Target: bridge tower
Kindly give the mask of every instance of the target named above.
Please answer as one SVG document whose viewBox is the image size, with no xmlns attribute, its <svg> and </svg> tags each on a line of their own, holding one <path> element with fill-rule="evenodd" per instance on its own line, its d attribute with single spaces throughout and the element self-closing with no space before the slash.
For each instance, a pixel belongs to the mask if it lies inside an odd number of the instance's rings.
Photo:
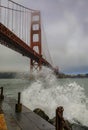
<svg viewBox="0 0 88 130">
<path fill-rule="evenodd" d="M 31 29 L 30 36 L 31 34 L 30 39 L 30 47 L 34 50 L 40 55 L 40 59 L 38 63 L 36 62 L 32 59 L 30 61 L 30 68 L 31 70 L 35 69 L 40 70 L 41 68 L 41 63 L 42 53 L 41 38 L 41 19 L 40 12 L 32 12 L 31 15 Z"/>
</svg>

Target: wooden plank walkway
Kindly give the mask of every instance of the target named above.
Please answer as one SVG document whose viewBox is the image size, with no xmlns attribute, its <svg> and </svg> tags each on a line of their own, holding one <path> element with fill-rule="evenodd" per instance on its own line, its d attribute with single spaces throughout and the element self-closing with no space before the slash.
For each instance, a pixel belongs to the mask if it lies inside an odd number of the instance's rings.
<svg viewBox="0 0 88 130">
<path fill-rule="evenodd" d="M 5 97 L 4 102 L 3 100 L 0 104 L 0 108 L 1 107 L 4 113 L 5 118 L 8 130 L 55 130 L 55 127 L 53 126 L 49 123 L 37 115 L 29 109 L 24 106 L 22 108 L 22 112 L 20 113 L 15 113 L 15 104 L 17 103 L 16 100 L 15 100 L 8 98 Z"/>
</svg>

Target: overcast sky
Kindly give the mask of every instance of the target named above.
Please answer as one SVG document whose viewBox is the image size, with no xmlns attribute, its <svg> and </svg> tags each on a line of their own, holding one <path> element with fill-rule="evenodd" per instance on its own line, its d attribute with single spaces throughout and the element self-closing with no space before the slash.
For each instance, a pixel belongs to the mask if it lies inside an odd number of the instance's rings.
<svg viewBox="0 0 88 130">
<path fill-rule="evenodd" d="M 30 8 L 41 10 L 42 18 L 42 22 L 44 29 L 46 37 L 49 49 L 49 51 L 51 55 L 54 66 L 59 66 L 59 68 L 61 72 L 70 73 L 87 73 L 88 71 L 88 0 L 15 0 L 13 1 L 18 2 L 21 4 Z M 25 57 L 23 57 L 19 54 L 1 45 L 0 46 L 0 71 L 18 71 L 24 70 L 24 71 L 29 69 L 29 59 Z"/>
</svg>

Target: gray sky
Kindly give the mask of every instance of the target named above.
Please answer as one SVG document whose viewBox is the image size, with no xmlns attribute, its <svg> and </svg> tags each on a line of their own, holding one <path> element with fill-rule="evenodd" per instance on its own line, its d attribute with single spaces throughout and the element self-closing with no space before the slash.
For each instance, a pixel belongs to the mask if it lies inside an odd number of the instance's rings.
<svg viewBox="0 0 88 130">
<path fill-rule="evenodd" d="M 83 73 L 88 72 L 88 58 L 87 54 L 88 50 L 88 0 L 24 0 L 15 0 L 13 1 L 18 2 L 21 4 L 30 8 L 41 10 L 42 18 L 43 25 L 47 41 L 49 49 L 53 62 L 55 66 L 59 66 L 60 70 L 61 71 L 67 73 L 75 73 L 79 72 Z M 29 69 L 29 59 L 25 57 L 23 57 L 19 54 L 1 45 L 0 46 L 0 71 L 18 71 L 24 70 L 24 71 Z"/>
</svg>

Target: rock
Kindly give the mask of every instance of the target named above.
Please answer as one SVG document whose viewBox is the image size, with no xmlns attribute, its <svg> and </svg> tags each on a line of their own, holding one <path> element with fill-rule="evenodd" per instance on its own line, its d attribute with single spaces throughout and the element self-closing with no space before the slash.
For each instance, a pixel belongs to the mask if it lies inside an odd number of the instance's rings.
<svg viewBox="0 0 88 130">
<path fill-rule="evenodd" d="M 38 115 L 40 116 L 47 121 L 49 120 L 49 118 L 47 114 L 45 114 L 45 112 L 39 108 L 37 108 L 32 111 L 34 112 Z"/>
<path fill-rule="evenodd" d="M 75 124 L 82 126 L 81 122 L 80 122 L 76 119 L 74 117 L 73 121 L 74 119 Z"/>
<path fill-rule="evenodd" d="M 55 126 L 56 124 L 56 117 L 53 118 L 48 120 L 48 122 Z"/>
<path fill-rule="evenodd" d="M 33 112 L 34 112 L 40 116 L 47 121 L 53 125 L 56 126 L 56 117 L 55 117 L 51 119 L 49 119 L 48 115 L 42 110 L 40 108 L 36 108 Z M 65 124 L 72 130 L 88 130 L 88 127 L 84 126 L 82 126 L 82 124 L 76 120 L 74 120 L 78 123 L 77 124 L 75 123 L 71 124 L 68 120 L 65 120 Z M 64 128 L 63 130 L 65 130 Z"/>
<path fill-rule="evenodd" d="M 72 124 L 72 130 L 88 130 L 88 127 L 79 125 L 80 124 Z"/>
<path fill-rule="evenodd" d="M 71 129 L 69 130 L 72 130 L 72 124 L 67 120 L 65 120 L 65 122 L 68 127 L 69 128 Z"/>
</svg>

